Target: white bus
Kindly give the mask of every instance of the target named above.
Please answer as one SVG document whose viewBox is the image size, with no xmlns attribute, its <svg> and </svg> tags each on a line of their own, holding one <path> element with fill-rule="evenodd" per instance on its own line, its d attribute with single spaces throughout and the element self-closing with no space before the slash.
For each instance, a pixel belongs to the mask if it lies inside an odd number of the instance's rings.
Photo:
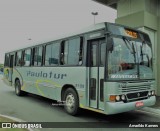
<svg viewBox="0 0 160 131">
<path fill-rule="evenodd" d="M 65 111 L 72 115 L 76 115 L 81 107 L 83 108 L 105 114 L 114 114 L 128 111 L 142 108 L 143 107 L 154 105 L 156 100 L 155 95 L 155 80 L 153 75 L 152 52 L 152 46 L 148 35 L 140 31 L 121 25 L 104 22 L 105 23 L 96 24 L 80 32 L 46 42 L 42 42 L 38 44 L 8 52 L 5 54 L 4 79 L 5 83 L 12 85 L 15 89 L 15 93 L 19 96 L 25 94 L 26 92 L 63 102 Z"/>
</svg>

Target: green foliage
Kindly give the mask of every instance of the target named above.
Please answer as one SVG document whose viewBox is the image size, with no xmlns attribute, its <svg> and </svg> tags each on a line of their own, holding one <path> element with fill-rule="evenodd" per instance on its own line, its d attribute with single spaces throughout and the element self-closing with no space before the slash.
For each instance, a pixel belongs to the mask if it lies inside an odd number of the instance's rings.
<svg viewBox="0 0 160 131">
<path fill-rule="evenodd" d="M 2 64 L 0 64 L 0 71 L 4 72 L 3 71 L 3 69 L 4 65 Z"/>
<path fill-rule="evenodd" d="M 28 131 L 27 129 L 13 128 L 11 129 L 7 128 L 9 129 L 5 128 L 7 129 L 4 128 L 2 129 L 0 129 L 0 130 L 5 131 Z M 8 118 L 7 118 L 0 116 L 0 123 L 3 122 L 15 122 L 15 121 Z"/>
<path fill-rule="evenodd" d="M 0 68 L 3 68 L 4 65 L 2 64 L 0 64 Z"/>
</svg>

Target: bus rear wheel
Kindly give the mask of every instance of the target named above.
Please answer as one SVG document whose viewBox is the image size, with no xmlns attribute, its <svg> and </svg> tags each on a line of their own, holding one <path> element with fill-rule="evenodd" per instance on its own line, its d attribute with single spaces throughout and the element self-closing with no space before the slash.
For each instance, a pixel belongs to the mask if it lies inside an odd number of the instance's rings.
<svg viewBox="0 0 160 131">
<path fill-rule="evenodd" d="M 21 85 L 19 80 L 16 80 L 15 85 L 15 92 L 17 96 L 22 96 L 23 95 L 23 91 L 21 91 Z"/>
<path fill-rule="evenodd" d="M 78 114 L 79 110 L 79 100 L 77 94 L 75 90 L 71 88 L 68 88 L 64 93 L 64 103 L 65 101 L 64 108 L 65 110 L 68 114 L 73 115 L 73 116 Z"/>
</svg>

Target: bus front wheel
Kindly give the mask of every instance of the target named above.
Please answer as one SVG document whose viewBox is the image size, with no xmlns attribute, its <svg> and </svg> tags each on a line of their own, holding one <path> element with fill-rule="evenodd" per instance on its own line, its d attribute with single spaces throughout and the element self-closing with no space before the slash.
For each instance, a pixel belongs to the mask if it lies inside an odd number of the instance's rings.
<svg viewBox="0 0 160 131">
<path fill-rule="evenodd" d="M 17 96 L 19 96 L 23 95 L 23 92 L 21 90 L 21 85 L 19 80 L 16 80 L 15 85 L 15 92 Z"/>
<path fill-rule="evenodd" d="M 65 91 L 64 96 L 64 100 L 65 104 L 64 102 L 64 108 L 67 113 L 71 115 L 77 115 L 79 111 L 79 100 L 77 94 L 75 90 L 71 88 L 69 88 Z"/>
</svg>

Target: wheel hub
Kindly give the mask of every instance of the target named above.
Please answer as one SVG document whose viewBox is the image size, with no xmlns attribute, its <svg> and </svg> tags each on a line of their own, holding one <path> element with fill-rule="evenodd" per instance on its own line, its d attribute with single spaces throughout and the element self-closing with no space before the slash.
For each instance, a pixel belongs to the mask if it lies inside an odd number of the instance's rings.
<svg viewBox="0 0 160 131">
<path fill-rule="evenodd" d="M 68 110 L 72 110 L 74 108 L 75 104 L 75 100 L 73 95 L 72 94 L 68 94 L 70 95 L 67 95 L 66 100 L 66 105 L 68 109 Z"/>
</svg>

